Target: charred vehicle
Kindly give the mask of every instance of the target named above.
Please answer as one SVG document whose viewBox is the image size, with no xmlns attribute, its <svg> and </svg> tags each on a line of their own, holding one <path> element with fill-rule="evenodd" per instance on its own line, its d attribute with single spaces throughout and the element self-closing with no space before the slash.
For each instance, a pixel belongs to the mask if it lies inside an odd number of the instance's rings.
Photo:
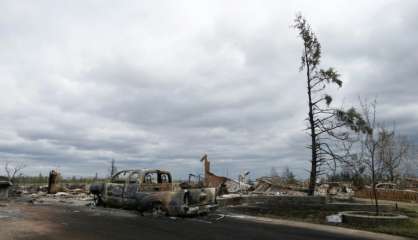
<svg viewBox="0 0 418 240">
<path fill-rule="evenodd" d="M 216 200 L 216 192 L 215 188 L 186 188 L 172 183 L 172 178 L 170 173 L 166 171 L 158 170 L 138 169 L 140 170 L 127 170 L 121 171 L 115 174 L 108 183 L 97 183 L 91 185 L 90 191 L 94 196 L 96 204 L 112 207 L 132 209 L 136 209 L 142 213 L 150 211 L 154 214 L 165 214 L 173 216 L 179 216 L 206 213 L 217 207 Z"/>
</svg>

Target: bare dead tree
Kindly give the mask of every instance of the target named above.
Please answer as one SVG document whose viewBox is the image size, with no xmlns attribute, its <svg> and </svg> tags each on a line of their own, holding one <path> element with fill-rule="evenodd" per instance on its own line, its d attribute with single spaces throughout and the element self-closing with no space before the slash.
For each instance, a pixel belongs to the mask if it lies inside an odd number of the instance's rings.
<svg viewBox="0 0 418 240">
<path fill-rule="evenodd" d="M 379 146 L 379 126 L 376 120 L 376 113 L 377 101 L 375 100 L 372 102 L 368 102 L 360 99 L 360 103 L 364 119 L 371 130 L 365 134 L 361 140 L 362 149 L 362 160 L 368 168 L 370 170 L 372 187 L 372 192 L 375 203 L 375 209 L 376 215 L 379 215 L 379 209 L 378 198 L 376 189 L 377 179 L 377 175 L 381 167 L 381 161 L 378 161 L 376 157 Z"/>
<path fill-rule="evenodd" d="M 394 129 L 388 129 L 378 122 L 376 117 L 377 101 L 368 101 L 360 98 L 359 100 L 363 119 L 366 131 L 356 131 L 355 134 L 342 144 L 342 148 L 345 152 L 345 156 L 338 159 L 341 166 L 349 168 L 355 175 L 360 176 L 364 173 L 370 173 L 372 193 L 375 204 L 376 215 L 379 215 L 379 204 L 376 186 L 379 180 L 382 180 L 385 174 L 392 182 L 396 176 L 396 173 L 404 159 L 407 158 L 409 145 L 406 139 L 401 136 L 396 136 Z"/>
<path fill-rule="evenodd" d="M 346 139 L 340 140 L 334 142 L 334 147 L 339 154 L 335 156 L 334 161 L 329 164 L 332 171 L 336 172 L 339 170 L 349 174 L 354 185 L 360 187 L 364 186 L 366 174 L 366 172 L 369 168 L 365 160 L 367 154 L 366 149 L 364 142 L 365 136 L 372 131 L 367 125 L 366 121 L 363 120 L 362 126 L 363 124 L 362 130 L 357 130 L 349 132 Z"/>
<path fill-rule="evenodd" d="M 398 171 L 400 167 L 402 162 L 406 160 L 407 156 L 408 156 L 409 144 L 406 138 L 400 135 L 396 135 L 395 128 L 391 129 L 380 127 L 378 139 L 379 140 L 378 151 L 379 160 L 382 162 L 382 174 L 388 181 L 394 182 L 399 175 Z"/>
<path fill-rule="evenodd" d="M 416 178 L 418 178 L 418 145 L 409 143 L 408 141 L 408 150 L 406 158 L 401 164 L 400 169 L 401 172 L 403 177 Z"/>
<path fill-rule="evenodd" d="M 26 165 L 22 163 L 18 162 L 14 164 L 11 164 L 11 161 L 6 161 L 4 167 L 4 169 L 6 173 L 9 180 L 9 181 L 13 182 L 14 181 L 17 174 L 26 167 Z"/>
</svg>

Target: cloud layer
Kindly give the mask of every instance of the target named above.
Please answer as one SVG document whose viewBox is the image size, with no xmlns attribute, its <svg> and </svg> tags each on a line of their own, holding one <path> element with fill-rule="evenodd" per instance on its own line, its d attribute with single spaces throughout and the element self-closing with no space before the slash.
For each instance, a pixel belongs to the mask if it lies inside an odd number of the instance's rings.
<svg viewBox="0 0 418 240">
<path fill-rule="evenodd" d="M 59 168 L 66 176 L 106 174 L 110 159 L 115 158 L 120 168 L 163 168 L 172 170 L 177 178 L 184 178 L 188 172 L 201 172 L 200 157 L 205 151 L 212 160 L 215 173 L 234 175 L 245 169 L 250 169 L 254 176 L 268 174 L 271 168 L 288 166 L 300 176 L 305 176 L 310 153 L 304 148 L 308 141 L 304 132 L 306 109 L 305 77 L 298 70 L 302 45 L 291 25 L 296 12 L 301 12 L 307 17 L 323 46 L 323 64 L 334 66 L 343 75 L 344 87 L 335 92 L 336 103 L 350 106 L 357 103 L 357 96 L 377 97 L 379 102 L 379 118 L 386 122 L 396 121 L 398 129 L 418 144 L 418 85 L 416 65 L 418 61 L 418 3 L 411 1 L 398 1 L 324 1 L 314 4 L 310 1 L 264 1 L 260 3 L 241 1 L 122 1 L 117 3 L 113 1 L 50 1 L 32 2 L 2 1 L 0 21 L 0 159 L 27 162 L 26 174 L 46 173 L 53 168 Z"/>
</svg>

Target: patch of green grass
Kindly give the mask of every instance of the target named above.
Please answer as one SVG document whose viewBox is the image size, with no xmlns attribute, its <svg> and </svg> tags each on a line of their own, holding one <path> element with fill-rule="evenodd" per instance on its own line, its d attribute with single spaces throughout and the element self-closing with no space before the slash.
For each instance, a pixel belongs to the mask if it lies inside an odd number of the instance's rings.
<svg viewBox="0 0 418 240">
<path fill-rule="evenodd" d="M 369 231 L 389 234 L 402 236 L 414 238 L 418 239 L 418 211 L 413 211 L 405 212 L 401 211 L 401 213 L 409 216 L 410 220 L 406 222 L 397 224 L 380 226 L 373 227 L 369 226 L 353 226 L 345 224 L 337 224 L 340 226 L 350 228 L 354 228 Z M 320 211 L 316 210 L 287 210 L 277 214 L 278 213 L 270 214 L 265 214 L 264 216 L 272 217 L 281 218 L 292 220 L 302 221 L 314 223 L 326 224 L 326 216 L 336 214 L 336 212 L 329 211 L 323 210 Z"/>
<path fill-rule="evenodd" d="M 383 233 L 402 236 L 418 239 L 418 204 L 399 204 L 399 214 L 407 215 L 410 218 L 409 221 L 403 223 L 387 225 L 375 226 L 348 226 L 343 224 L 344 227 L 350 227 L 368 231 Z"/>
<path fill-rule="evenodd" d="M 326 224 L 326 216 L 336 214 L 338 211 L 323 209 L 268 209 L 263 210 L 258 208 L 244 207 L 235 207 L 230 210 L 246 214 L 267 217 L 308 222 L 313 223 Z M 410 220 L 406 222 L 397 224 L 371 227 L 373 226 L 355 226 L 344 224 L 336 224 L 339 226 L 375 232 L 390 234 L 414 238 L 418 239 L 418 205 L 409 205 L 407 206 L 403 206 L 399 208 L 399 213 L 409 216 Z"/>
<path fill-rule="evenodd" d="M 323 210 L 319 211 L 315 209 L 305 210 L 301 210 L 294 209 L 290 210 L 278 211 L 267 215 L 269 215 L 278 217 L 282 217 L 287 219 L 304 221 L 314 223 L 325 223 L 326 217 L 326 216 L 331 215 L 337 213 L 335 211 L 331 211 Z"/>
<path fill-rule="evenodd" d="M 398 206 L 398 213 L 401 214 L 406 215 L 410 218 L 409 221 L 403 223 L 388 225 L 371 227 L 371 226 L 343 226 L 347 227 L 351 227 L 359 229 L 368 231 L 384 233 L 388 234 L 397 235 L 418 239 L 418 204 L 410 203 L 397 202 L 385 201 L 381 201 L 382 203 L 395 204 L 395 202 Z"/>
<path fill-rule="evenodd" d="M 407 222 L 398 224 L 387 225 L 383 226 L 369 227 L 355 227 L 362 230 L 377 232 L 389 234 L 402 236 L 414 238 L 418 239 L 418 221 L 414 219 L 412 219 Z M 346 226 L 349 227 L 351 226 Z"/>
</svg>

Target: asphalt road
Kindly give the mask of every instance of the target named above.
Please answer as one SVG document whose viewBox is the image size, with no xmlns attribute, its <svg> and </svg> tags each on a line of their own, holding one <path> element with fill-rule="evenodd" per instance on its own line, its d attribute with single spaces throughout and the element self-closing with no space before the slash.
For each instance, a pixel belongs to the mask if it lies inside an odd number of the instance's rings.
<svg viewBox="0 0 418 240">
<path fill-rule="evenodd" d="M 358 237 L 302 228 L 260 223 L 227 217 L 217 220 L 219 215 L 215 215 L 204 218 L 174 218 L 146 216 L 142 217 L 133 212 L 107 209 L 90 209 L 86 207 L 50 206 L 43 206 L 27 204 L 13 205 L 0 208 L 0 217 L 3 210 L 3 216 L 0 220 L 0 239 L 58 239 L 62 240 L 69 239 L 146 239 L 184 240 L 191 239 L 195 240 L 216 239 L 266 239 L 295 239 L 307 240 L 345 239 L 364 239 Z"/>
</svg>

